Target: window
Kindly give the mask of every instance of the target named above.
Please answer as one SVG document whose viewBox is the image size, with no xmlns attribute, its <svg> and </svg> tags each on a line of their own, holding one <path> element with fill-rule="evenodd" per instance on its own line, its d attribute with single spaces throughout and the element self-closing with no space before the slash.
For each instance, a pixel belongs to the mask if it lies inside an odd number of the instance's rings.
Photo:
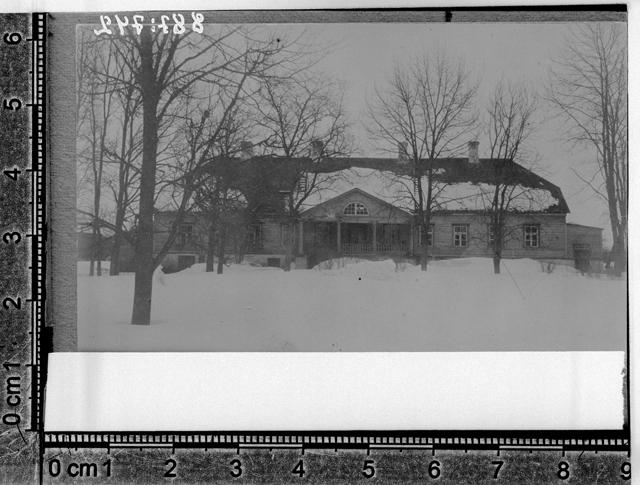
<svg viewBox="0 0 640 485">
<path fill-rule="evenodd" d="M 540 243 L 540 229 L 539 225 L 533 224 L 524 224 L 524 247 L 529 248 L 535 248 L 539 247 Z"/>
<path fill-rule="evenodd" d="M 262 249 L 263 245 L 263 235 L 262 224 L 253 224 L 248 227 L 247 236 L 247 241 L 249 249 Z"/>
<path fill-rule="evenodd" d="M 281 245 L 283 247 L 287 247 L 292 243 L 291 238 L 291 225 L 287 223 L 283 223 L 280 225 Z"/>
<path fill-rule="evenodd" d="M 427 239 L 427 245 L 431 247 L 434 245 L 433 240 L 434 228 L 434 224 L 429 224 L 429 228 L 427 234 L 426 241 Z M 424 239 L 424 230 L 423 226 L 420 226 L 419 241 L 419 245 L 421 246 Z"/>
<path fill-rule="evenodd" d="M 453 247 L 467 247 L 468 243 L 468 224 L 453 224 Z"/>
<path fill-rule="evenodd" d="M 343 213 L 345 215 L 355 216 L 362 215 L 369 215 L 369 212 L 367 208 L 364 204 L 357 202 L 351 202 L 344 208 Z"/>
<path fill-rule="evenodd" d="M 179 246 L 183 247 L 190 242 L 193 236 L 193 224 L 188 223 L 184 223 L 180 225 L 178 233 L 178 242 Z"/>
</svg>

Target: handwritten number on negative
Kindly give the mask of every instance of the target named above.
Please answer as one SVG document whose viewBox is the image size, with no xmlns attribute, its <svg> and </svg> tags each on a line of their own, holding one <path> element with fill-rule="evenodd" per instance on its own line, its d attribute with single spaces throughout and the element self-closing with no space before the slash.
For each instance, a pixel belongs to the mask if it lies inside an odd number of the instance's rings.
<svg viewBox="0 0 640 485">
<path fill-rule="evenodd" d="M 123 16 L 124 20 L 123 20 L 117 15 L 115 15 L 115 19 L 120 33 L 120 35 L 124 36 L 125 34 L 125 27 L 129 26 L 129 21 L 127 17 L 128 16 Z"/>
<path fill-rule="evenodd" d="M 102 27 L 100 30 L 94 29 L 94 32 L 96 36 L 103 34 L 111 35 L 113 32 L 109 27 L 112 23 L 112 22 L 109 16 L 101 15 L 100 20 Z"/>
<path fill-rule="evenodd" d="M 135 30 L 137 35 L 140 35 L 143 28 L 144 16 L 140 15 L 133 15 L 132 18 L 132 26 Z"/>
</svg>

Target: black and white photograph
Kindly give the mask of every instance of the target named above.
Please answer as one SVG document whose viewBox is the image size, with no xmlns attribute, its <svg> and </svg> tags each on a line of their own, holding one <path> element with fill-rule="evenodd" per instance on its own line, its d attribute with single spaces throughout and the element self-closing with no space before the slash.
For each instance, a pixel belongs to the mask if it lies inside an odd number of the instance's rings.
<svg viewBox="0 0 640 485">
<path fill-rule="evenodd" d="M 369 0 L 365 5 L 337 6 L 328 0 L 312 6 L 232 4 L 184 5 L 158 0 L 153 12 L 139 2 L 77 6 L 61 0 L 38 0 L 22 13 L 0 14 L 0 129 L 2 243 L 0 441 L 0 482 L 223 483 L 631 483 L 634 398 L 635 280 L 634 169 L 627 163 L 638 151 L 635 87 L 639 67 L 633 61 L 639 38 L 634 8 L 626 5 L 476 6 L 418 6 L 395 9 Z"/>
<path fill-rule="evenodd" d="M 627 313 L 627 47 L 625 22 L 295 23 L 214 24 L 195 11 L 143 29 L 144 17 L 100 16 L 100 22 L 76 27 L 76 191 L 78 351 L 523 351 L 625 350 Z"/>
</svg>

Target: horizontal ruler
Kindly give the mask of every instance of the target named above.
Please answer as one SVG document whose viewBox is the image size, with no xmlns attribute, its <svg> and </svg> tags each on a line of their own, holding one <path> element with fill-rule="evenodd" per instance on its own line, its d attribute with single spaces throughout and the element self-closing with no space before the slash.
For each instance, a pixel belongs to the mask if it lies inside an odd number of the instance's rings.
<svg viewBox="0 0 640 485">
<path fill-rule="evenodd" d="M 508 450 L 613 451 L 630 452 L 630 438 L 625 431 L 597 431 L 527 431 L 458 432 L 454 431 L 394 432 L 312 432 L 308 433 L 246 432 L 238 433 L 226 432 L 47 432 L 44 436 L 44 446 L 48 448 L 191 448 L 251 448 L 338 449 L 372 449 L 377 448 L 400 449 L 479 450 Z"/>
</svg>

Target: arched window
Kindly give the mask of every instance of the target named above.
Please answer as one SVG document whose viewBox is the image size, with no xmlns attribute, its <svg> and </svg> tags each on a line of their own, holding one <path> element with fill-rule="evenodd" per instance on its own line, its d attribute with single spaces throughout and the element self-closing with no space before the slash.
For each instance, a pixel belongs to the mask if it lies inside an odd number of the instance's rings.
<svg viewBox="0 0 640 485">
<path fill-rule="evenodd" d="M 369 212 L 367 208 L 364 204 L 357 202 L 351 202 L 344 208 L 343 213 L 345 215 L 355 216 L 364 215 L 369 215 Z"/>
</svg>

